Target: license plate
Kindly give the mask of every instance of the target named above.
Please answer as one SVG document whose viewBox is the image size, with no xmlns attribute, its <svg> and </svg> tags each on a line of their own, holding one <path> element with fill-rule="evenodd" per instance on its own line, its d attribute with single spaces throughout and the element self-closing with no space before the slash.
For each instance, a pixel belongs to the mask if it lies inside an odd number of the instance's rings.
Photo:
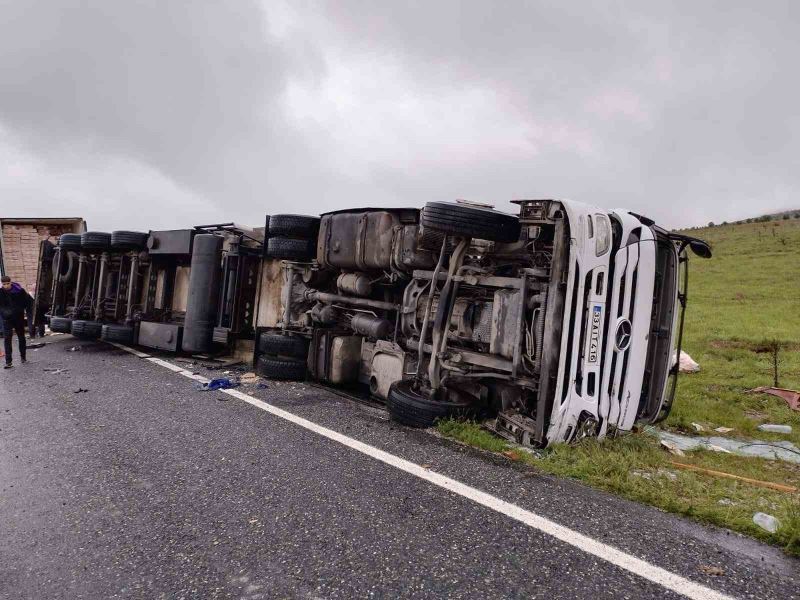
<svg viewBox="0 0 800 600">
<path fill-rule="evenodd" d="M 602 317 L 602 306 L 598 305 L 594 305 L 592 309 L 592 313 L 591 330 L 589 343 L 588 362 L 593 363 L 598 363 L 600 333 Z"/>
</svg>

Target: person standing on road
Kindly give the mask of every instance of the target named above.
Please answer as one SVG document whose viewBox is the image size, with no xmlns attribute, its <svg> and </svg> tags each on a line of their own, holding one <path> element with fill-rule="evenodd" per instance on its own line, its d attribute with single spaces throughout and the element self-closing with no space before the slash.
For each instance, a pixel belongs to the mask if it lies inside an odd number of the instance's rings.
<svg viewBox="0 0 800 600">
<path fill-rule="evenodd" d="M 3 276 L 0 280 L 0 317 L 3 321 L 5 358 L 5 368 L 12 368 L 12 336 L 15 331 L 17 335 L 20 358 L 22 363 L 26 363 L 25 314 L 30 312 L 33 304 L 33 299 L 23 287 L 17 283 L 11 281 L 11 277 Z"/>
</svg>

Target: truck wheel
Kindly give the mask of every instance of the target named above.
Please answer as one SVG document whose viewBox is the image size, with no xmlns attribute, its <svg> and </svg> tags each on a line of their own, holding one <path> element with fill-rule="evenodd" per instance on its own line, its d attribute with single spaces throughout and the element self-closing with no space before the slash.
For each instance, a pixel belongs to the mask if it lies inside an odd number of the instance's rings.
<svg viewBox="0 0 800 600">
<path fill-rule="evenodd" d="M 81 251 L 81 234 L 76 234 L 64 233 L 59 238 L 59 247 L 65 250 L 72 250 Z"/>
<path fill-rule="evenodd" d="M 301 239 L 313 239 L 316 243 L 316 239 L 320 224 L 320 218 L 316 217 L 302 215 L 282 214 L 270 216 L 268 228 L 269 237 L 281 237 Z"/>
<path fill-rule="evenodd" d="M 83 339 L 95 339 L 99 338 L 102 332 L 102 323 L 95 321 L 77 320 L 73 320 L 71 326 L 71 332 L 73 336 Z"/>
<path fill-rule="evenodd" d="M 110 324 L 102 326 L 101 339 L 105 341 L 121 343 L 132 343 L 134 330 L 130 327 L 122 325 Z"/>
<path fill-rule="evenodd" d="M 256 372 L 261 375 L 268 378 L 284 380 L 301 381 L 305 379 L 306 371 L 306 364 L 305 360 L 275 358 L 267 356 L 260 356 L 257 362 Z"/>
<path fill-rule="evenodd" d="M 101 232 L 84 232 L 81 236 L 81 248 L 91 250 L 107 250 L 110 248 L 111 240 L 111 236 L 109 233 Z"/>
<path fill-rule="evenodd" d="M 52 272 L 54 277 L 57 276 L 60 283 L 67 283 L 73 278 L 77 271 L 77 253 L 60 249 L 59 252 L 62 253 L 64 258 L 61 265 L 61 270 L 58 274 L 56 272 L 58 261 L 58 253 L 55 254 L 52 261 Z"/>
<path fill-rule="evenodd" d="M 445 402 L 430 399 L 413 389 L 413 380 L 401 380 L 393 383 L 390 387 L 387 399 L 387 408 L 392 419 L 398 423 L 412 427 L 423 428 L 431 427 L 440 419 L 463 416 L 467 416 L 472 412 L 470 404 Z"/>
<path fill-rule="evenodd" d="M 504 243 L 515 242 L 519 240 L 520 232 L 520 225 L 517 217 L 491 209 L 448 202 L 428 202 L 423 210 L 420 221 L 423 227 L 437 230 L 450 235 L 475 238 Z"/>
<path fill-rule="evenodd" d="M 316 256 L 316 240 L 296 239 L 281 237 L 270 237 L 267 243 L 267 250 L 266 255 L 270 258 L 291 260 L 305 262 L 311 261 Z"/>
<path fill-rule="evenodd" d="M 149 234 L 141 232 L 129 231 L 114 231 L 111 233 L 110 244 L 113 249 L 127 250 L 140 250 L 145 248 Z"/>
<path fill-rule="evenodd" d="M 285 335 L 273 332 L 263 332 L 259 338 L 259 351 L 264 354 L 301 359 L 305 360 L 308 353 L 308 339 L 294 335 Z"/>
<path fill-rule="evenodd" d="M 52 332 L 65 333 L 71 333 L 72 319 L 64 317 L 51 316 L 50 318 L 49 327 Z"/>
</svg>

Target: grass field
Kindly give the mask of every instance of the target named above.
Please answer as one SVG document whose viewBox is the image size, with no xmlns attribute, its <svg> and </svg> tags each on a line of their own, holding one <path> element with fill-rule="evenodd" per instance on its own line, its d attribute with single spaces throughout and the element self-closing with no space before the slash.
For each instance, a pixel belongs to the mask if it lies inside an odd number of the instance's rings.
<svg viewBox="0 0 800 600">
<path fill-rule="evenodd" d="M 683 347 L 701 366 L 700 373 L 681 375 L 673 411 L 662 427 L 685 433 L 695 433 L 694 422 L 708 429 L 720 426 L 734 428 L 727 436 L 740 439 L 789 440 L 800 446 L 800 412 L 791 411 L 783 401 L 769 395 L 747 393 L 753 387 L 773 385 L 773 353 L 764 350 L 777 344 L 779 387 L 800 389 L 800 218 L 759 223 L 718 226 L 689 232 L 711 243 L 715 256 L 710 260 L 693 259 L 690 263 L 689 300 Z M 440 422 L 439 431 L 447 436 L 488 451 L 505 453 L 510 459 L 522 461 L 548 473 L 576 478 L 594 486 L 703 521 L 720 525 L 783 547 L 787 552 L 800 556 L 800 495 L 766 489 L 743 482 L 677 469 L 670 463 L 671 459 L 749 478 L 800 487 L 800 465 L 699 450 L 679 459 L 661 450 L 654 436 L 644 432 L 604 441 L 588 440 L 573 446 L 558 446 L 538 457 L 515 450 L 474 423 Z M 766 532 L 752 522 L 754 512 L 765 512 L 778 518 L 782 525 L 775 534 Z M 761 423 L 789 424 L 794 428 L 790 435 L 768 434 L 755 429 Z"/>
</svg>

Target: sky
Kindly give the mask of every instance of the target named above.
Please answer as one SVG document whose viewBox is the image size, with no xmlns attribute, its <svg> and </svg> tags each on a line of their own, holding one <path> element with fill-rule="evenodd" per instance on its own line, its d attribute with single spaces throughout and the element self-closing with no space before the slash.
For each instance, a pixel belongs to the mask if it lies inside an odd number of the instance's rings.
<svg viewBox="0 0 800 600">
<path fill-rule="evenodd" d="M 792 1 L 559 2 L 553 1 L 507 2 L 431 0 L 424 2 L 152 0 L 0 0 L 0 216 L 83 216 L 92 230 L 163 229 L 232 221 L 251 226 L 263 225 L 265 214 L 322 212 L 355 206 L 422 206 L 428 201 L 466 199 L 488 203 L 511 213 L 514 198 L 568 198 L 608 208 L 624 207 L 652 217 L 667 227 L 690 226 L 800 208 L 800 2 Z"/>
</svg>

